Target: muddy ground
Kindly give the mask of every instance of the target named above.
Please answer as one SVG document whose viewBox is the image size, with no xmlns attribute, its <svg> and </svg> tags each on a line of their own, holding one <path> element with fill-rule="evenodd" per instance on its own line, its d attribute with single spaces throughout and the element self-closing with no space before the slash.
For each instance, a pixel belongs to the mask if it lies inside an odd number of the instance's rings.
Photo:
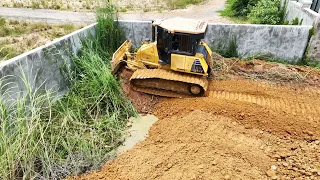
<svg viewBox="0 0 320 180">
<path fill-rule="evenodd" d="M 101 169 L 75 178 L 80 179 L 320 179 L 320 82 L 319 84 L 320 70 L 306 67 L 269 63 L 260 60 L 246 61 L 220 58 L 216 62 L 216 79 L 210 83 L 210 91 L 208 97 L 186 98 L 161 98 L 136 92 L 130 89 L 127 79 L 130 75 L 129 71 L 124 68 L 121 74 L 123 81 L 122 85 L 129 98 L 141 113 L 154 113 L 159 119 L 150 130 L 147 139 L 139 143 L 129 150 L 123 153 L 117 158 L 109 162 Z"/>
</svg>

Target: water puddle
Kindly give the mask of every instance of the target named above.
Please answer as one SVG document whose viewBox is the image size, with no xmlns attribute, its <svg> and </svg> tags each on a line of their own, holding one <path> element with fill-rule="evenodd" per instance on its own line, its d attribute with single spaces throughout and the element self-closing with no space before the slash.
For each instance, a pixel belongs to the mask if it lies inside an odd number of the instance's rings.
<svg viewBox="0 0 320 180">
<path fill-rule="evenodd" d="M 129 119 L 129 128 L 125 131 L 127 132 L 127 136 L 123 144 L 124 145 L 119 146 L 117 150 L 117 154 L 119 154 L 126 151 L 130 149 L 139 142 L 144 140 L 147 137 L 148 133 L 149 130 L 152 126 L 158 119 L 156 116 L 152 115 L 148 114 L 150 115 L 137 116 L 139 117 Z"/>
</svg>

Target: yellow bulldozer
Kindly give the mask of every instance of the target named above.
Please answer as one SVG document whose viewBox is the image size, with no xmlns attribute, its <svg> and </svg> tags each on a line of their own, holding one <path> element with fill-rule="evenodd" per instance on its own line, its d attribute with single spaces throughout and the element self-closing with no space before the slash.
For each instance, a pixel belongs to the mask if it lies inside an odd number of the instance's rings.
<svg viewBox="0 0 320 180">
<path fill-rule="evenodd" d="M 152 41 L 146 40 L 136 52 L 132 52 L 132 41 L 126 40 L 113 55 L 111 63 L 112 73 L 116 74 L 119 68 L 122 64 L 126 64 L 127 68 L 133 70 L 134 72 L 130 79 L 130 83 L 135 90 L 150 94 L 169 97 L 200 96 L 205 95 L 208 88 L 208 81 L 213 75 L 213 71 L 212 52 L 206 43 L 201 41 L 205 35 L 207 27 L 207 23 L 203 21 L 183 18 L 172 18 L 170 19 L 154 21 L 152 25 Z"/>
</svg>

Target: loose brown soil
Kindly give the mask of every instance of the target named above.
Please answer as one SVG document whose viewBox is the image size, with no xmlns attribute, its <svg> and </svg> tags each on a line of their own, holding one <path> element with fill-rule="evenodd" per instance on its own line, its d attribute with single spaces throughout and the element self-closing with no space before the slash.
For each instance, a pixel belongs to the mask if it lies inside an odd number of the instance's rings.
<svg viewBox="0 0 320 180">
<path fill-rule="evenodd" d="M 132 76 L 133 72 L 124 67 L 119 71 L 121 72 L 119 75 L 119 76 L 121 80 L 121 86 L 127 96 L 131 101 L 137 111 L 141 114 L 152 114 L 153 106 L 159 102 L 159 97 L 157 96 L 147 94 L 141 93 L 143 92 L 134 91 L 131 87 L 129 81 L 130 77 Z"/>
<path fill-rule="evenodd" d="M 159 119 L 150 130 L 147 139 L 108 163 L 100 170 L 79 176 L 74 179 L 296 179 L 320 179 L 320 89 L 319 85 L 320 71 L 309 67 L 287 66 L 275 63 L 267 63 L 258 60 L 245 62 L 223 59 L 224 64 L 220 63 L 228 68 L 220 68 L 216 75 L 216 80 L 210 84 L 210 91 L 208 97 L 190 98 L 159 98 L 159 102 L 151 107 L 152 111 Z M 125 89 L 136 106 L 137 99 L 150 100 L 150 95 L 132 93 Z M 130 74 L 126 71 L 121 77 L 126 77 Z M 229 65 L 225 62 L 231 61 Z"/>
</svg>

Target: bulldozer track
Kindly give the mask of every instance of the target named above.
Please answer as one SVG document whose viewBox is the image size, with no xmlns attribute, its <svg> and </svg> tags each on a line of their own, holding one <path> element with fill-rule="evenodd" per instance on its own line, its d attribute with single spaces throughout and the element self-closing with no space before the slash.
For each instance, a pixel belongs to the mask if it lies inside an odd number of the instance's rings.
<svg viewBox="0 0 320 180">
<path fill-rule="evenodd" d="M 262 82 L 256 85 L 259 87 L 264 88 L 271 88 L 269 87 L 276 88 L 284 88 L 290 90 L 295 90 L 299 92 L 311 94 L 309 95 L 320 95 L 320 91 L 319 87 L 305 87 L 297 86 L 297 84 L 290 82 L 292 83 L 285 83 L 281 84 L 269 83 Z"/>
<path fill-rule="evenodd" d="M 299 114 L 304 115 L 307 117 L 319 118 L 320 116 L 320 107 L 316 105 L 312 106 L 306 103 L 294 102 L 279 98 L 269 98 L 257 96 L 252 95 L 243 93 L 236 93 L 224 91 L 211 91 L 209 95 L 216 98 L 230 100 L 236 100 L 244 102 L 252 103 L 265 107 L 269 108 L 273 110 L 285 112 L 297 115 Z"/>
<path fill-rule="evenodd" d="M 188 74 L 171 71 L 162 69 L 137 69 L 134 73 L 130 79 L 130 82 L 135 90 L 143 92 L 150 94 L 158 95 L 168 97 L 179 97 L 194 96 L 190 91 L 190 86 L 197 86 L 202 90 L 197 96 L 204 95 L 208 88 L 208 80 L 204 77 Z"/>
</svg>

